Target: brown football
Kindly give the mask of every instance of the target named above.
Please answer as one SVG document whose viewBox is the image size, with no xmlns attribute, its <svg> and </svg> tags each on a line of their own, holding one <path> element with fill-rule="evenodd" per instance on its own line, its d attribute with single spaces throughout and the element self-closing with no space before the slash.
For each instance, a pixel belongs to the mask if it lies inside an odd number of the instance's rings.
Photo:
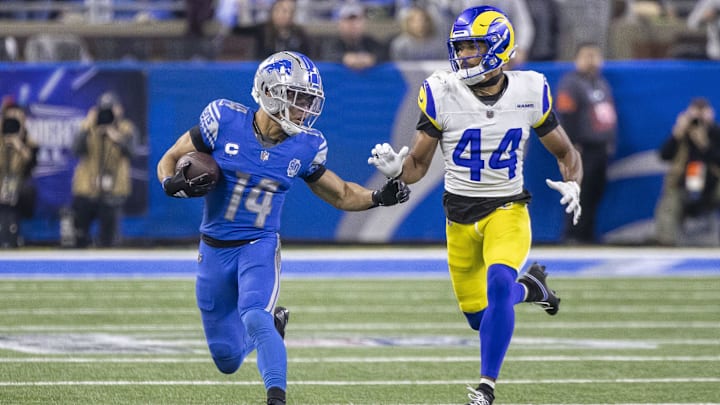
<svg viewBox="0 0 720 405">
<path fill-rule="evenodd" d="M 194 151 L 184 155 L 177 161 L 176 168 L 180 168 L 186 162 L 190 162 L 190 166 L 186 169 L 185 176 L 186 180 L 191 180 L 204 174 L 208 175 L 213 183 L 217 183 L 220 171 L 218 166 L 213 157 L 209 154 L 201 152 Z"/>
</svg>

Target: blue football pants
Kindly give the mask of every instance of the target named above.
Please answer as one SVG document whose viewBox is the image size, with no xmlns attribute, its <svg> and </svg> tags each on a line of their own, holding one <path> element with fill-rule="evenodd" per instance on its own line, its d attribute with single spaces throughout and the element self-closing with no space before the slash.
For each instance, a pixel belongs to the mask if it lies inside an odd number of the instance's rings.
<svg viewBox="0 0 720 405">
<path fill-rule="evenodd" d="M 266 388 L 276 387 L 286 390 L 287 376 L 287 356 L 284 343 L 274 326 L 273 311 L 279 295 L 280 279 L 280 243 L 277 234 L 238 247 L 226 248 L 213 248 L 201 241 L 199 249 L 198 271 L 196 279 L 196 297 L 202 320 L 209 351 L 218 369 L 225 374 L 235 373 L 249 353 L 257 348 L 257 364 Z"/>
</svg>

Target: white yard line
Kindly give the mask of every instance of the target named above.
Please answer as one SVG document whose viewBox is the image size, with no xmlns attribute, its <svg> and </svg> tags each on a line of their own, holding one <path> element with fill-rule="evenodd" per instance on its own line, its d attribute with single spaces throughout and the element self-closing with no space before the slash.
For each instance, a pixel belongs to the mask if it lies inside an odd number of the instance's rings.
<svg viewBox="0 0 720 405">
<path fill-rule="evenodd" d="M 0 382 L 0 386 L 10 387 L 27 386 L 178 386 L 182 385 L 189 386 L 215 386 L 230 385 L 237 386 L 262 385 L 263 381 L 213 381 L 209 380 L 187 381 L 178 380 L 130 381 L 123 380 L 91 381 L 44 381 L 22 382 Z M 504 379 L 503 384 L 519 385 L 548 384 L 556 385 L 563 384 L 654 384 L 677 383 L 720 383 L 720 377 L 709 377 L 687 378 L 680 377 L 678 378 L 642 378 L 602 379 L 526 379 L 522 380 Z M 345 380 L 331 381 L 296 381 L 290 380 L 287 385 L 320 386 L 379 386 L 402 385 L 442 385 L 469 384 L 468 380 L 414 380 L 352 381 Z"/>
<path fill-rule="evenodd" d="M 575 329 L 590 330 L 619 329 L 623 330 L 632 329 L 720 329 L 720 322 L 706 321 L 633 321 L 599 322 L 551 322 L 522 322 L 515 326 L 515 330 L 562 329 Z M 416 322 L 399 324 L 395 322 L 349 323 L 305 323 L 292 325 L 292 329 L 297 332 L 380 331 L 415 331 L 419 330 L 426 331 L 437 330 L 460 329 L 465 330 L 467 327 L 465 323 L 459 322 Z M 49 325 L 18 325 L 0 326 L 0 333 L 35 332 L 62 332 L 79 331 L 83 332 L 114 331 L 137 331 L 199 330 L 195 323 L 188 324 L 171 324 L 157 325 L 143 324 L 133 325 L 129 324 L 121 325 L 114 324 L 98 325 L 57 326 Z"/>
<path fill-rule="evenodd" d="M 720 362 L 720 356 L 566 356 L 552 355 L 550 356 L 508 356 L 504 362 L 634 362 Z M 196 357 L 154 357 L 110 357 L 106 358 L 90 357 L 10 357 L 0 358 L 0 363 L 139 363 L 158 364 L 171 363 L 207 363 L 211 360 L 208 356 Z M 362 357 L 294 357 L 288 357 L 288 362 L 301 364 L 312 363 L 418 363 L 426 362 L 439 363 L 474 363 L 478 362 L 477 356 L 406 356 Z M 251 363 L 257 362 L 253 356 L 244 361 Z"/>
<path fill-rule="evenodd" d="M 0 309 L 0 315 L 7 315 L 11 316 L 26 315 L 73 315 L 134 314 L 149 315 L 158 314 L 193 315 L 197 313 L 197 309 L 130 308 L 55 308 L 39 308 L 25 309 L 21 308 L 5 309 Z M 689 306 L 622 306 L 603 308 L 592 306 L 581 307 L 577 306 L 562 309 L 564 314 L 577 313 L 589 313 L 596 314 L 600 313 L 651 314 L 669 313 L 673 314 L 682 313 L 696 314 L 703 313 L 718 313 L 718 305 L 693 305 Z M 296 313 L 318 314 L 347 313 L 350 309 L 355 314 L 387 314 L 387 306 L 380 305 L 376 306 L 370 306 L 364 305 L 359 307 L 355 304 L 346 306 L 339 305 L 333 306 L 291 306 Z M 410 306 L 393 306 L 393 313 L 411 314 L 426 313 L 454 315 L 458 313 L 456 308 L 451 306 L 423 305 L 414 305 Z M 536 312 L 536 307 L 528 307 L 528 311 Z"/>
</svg>

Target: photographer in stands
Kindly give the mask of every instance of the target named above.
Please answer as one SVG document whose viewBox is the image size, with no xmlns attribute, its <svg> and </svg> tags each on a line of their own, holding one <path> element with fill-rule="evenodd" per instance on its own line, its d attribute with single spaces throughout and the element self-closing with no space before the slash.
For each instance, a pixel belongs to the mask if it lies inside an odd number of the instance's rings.
<svg viewBox="0 0 720 405">
<path fill-rule="evenodd" d="M 79 160 L 75 170 L 72 185 L 73 200 L 72 207 L 75 229 L 75 246 L 86 247 L 91 244 L 92 239 L 89 233 L 91 224 L 96 218 L 99 222 L 99 237 L 96 245 L 103 247 L 111 246 L 117 243 L 119 238 L 119 220 L 123 204 L 131 192 L 130 164 L 133 142 L 137 132 L 134 124 L 123 116 L 124 110 L 115 94 L 107 92 L 100 97 L 96 106 L 90 109 L 73 146 L 74 153 L 78 156 Z"/>
<path fill-rule="evenodd" d="M 656 233 L 657 243 L 664 245 L 678 245 L 678 236 L 682 232 L 684 220 L 689 217 L 697 217 L 708 213 L 720 206 L 720 188 L 718 184 L 720 177 L 720 127 L 715 121 L 715 111 L 705 98 L 694 98 L 687 109 L 679 114 L 673 127 L 672 134 L 660 149 L 660 157 L 671 164 L 664 180 L 663 191 L 655 212 Z"/>
<path fill-rule="evenodd" d="M 2 107 L 2 112 L 0 142 L 0 248 L 14 248 L 22 245 L 23 241 L 20 231 L 20 220 L 24 217 L 29 217 L 33 215 L 35 199 L 35 189 L 31 179 L 31 171 L 35 167 L 38 147 L 28 138 L 25 122 L 26 118 L 24 109 L 15 104 L 10 103 Z"/>
</svg>

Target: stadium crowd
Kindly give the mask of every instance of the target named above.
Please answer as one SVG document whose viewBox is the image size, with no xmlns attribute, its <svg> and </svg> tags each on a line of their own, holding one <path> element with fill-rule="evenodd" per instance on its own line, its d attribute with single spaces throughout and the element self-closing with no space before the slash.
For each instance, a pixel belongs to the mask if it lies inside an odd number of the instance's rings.
<svg viewBox="0 0 720 405">
<path fill-rule="evenodd" d="M 364 20 L 357 27 L 381 46 L 377 61 L 413 59 L 419 56 L 444 59 L 444 55 L 410 55 L 398 51 L 398 42 L 444 40 L 453 16 L 467 7 L 482 4 L 502 6 L 516 23 L 519 47 L 514 64 L 526 61 L 571 60 L 577 44 L 590 41 L 599 43 L 607 59 L 651 58 L 720 58 L 718 11 L 720 1 L 712 0 L 519 0 L 506 1 L 440 0 L 288 0 L 276 2 L 272 0 L 8 0 L 0 3 L 0 35 L 5 37 L 0 50 L 0 61 L 93 60 L 171 60 L 194 59 L 219 60 L 259 60 L 289 43 L 289 35 L 306 43 L 306 54 L 316 60 L 335 59 L 333 53 L 327 51 L 342 34 L 350 13 L 353 20 Z M 428 28 L 411 28 L 421 10 L 431 18 L 414 23 Z M 275 3 L 287 3 L 284 9 L 286 22 L 279 18 Z M 143 40 L 144 46 L 131 46 L 128 42 Z M 49 28 L 65 35 L 47 35 Z M 349 12 L 348 7 L 363 10 Z"/>
</svg>

